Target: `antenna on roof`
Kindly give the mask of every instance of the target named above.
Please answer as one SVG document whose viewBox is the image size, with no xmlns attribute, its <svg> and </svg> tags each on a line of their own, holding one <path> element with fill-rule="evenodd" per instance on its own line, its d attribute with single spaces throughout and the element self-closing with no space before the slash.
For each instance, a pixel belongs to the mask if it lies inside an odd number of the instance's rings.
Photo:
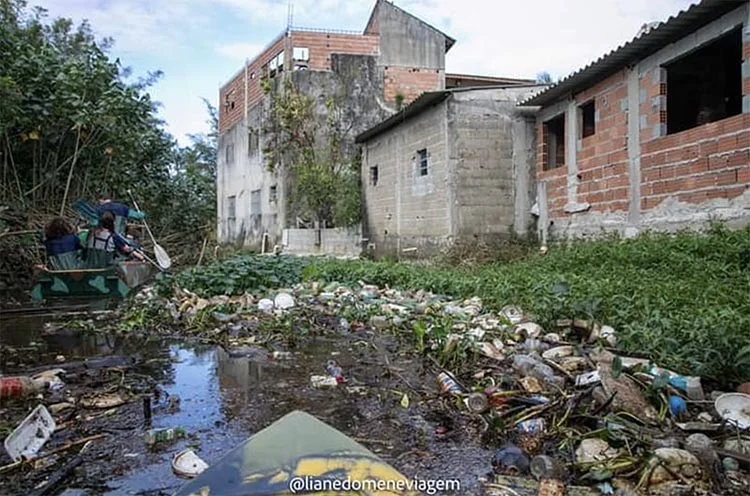
<svg viewBox="0 0 750 496">
<path fill-rule="evenodd" d="M 289 0 L 288 5 L 287 29 L 287 33 L 291 32 L 293 25 L 293 0 Z"/>
</svg>

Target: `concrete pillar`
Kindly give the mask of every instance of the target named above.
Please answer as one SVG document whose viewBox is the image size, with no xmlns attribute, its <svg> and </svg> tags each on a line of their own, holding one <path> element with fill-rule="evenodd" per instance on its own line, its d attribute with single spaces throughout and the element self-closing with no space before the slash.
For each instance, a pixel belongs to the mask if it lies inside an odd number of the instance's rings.
<svg viewBox="0 0 750 496">
<path fill-rule="evenodd" d="M 626 230 L 626 235 L 636 235 L 639 229 L 641 213 L 641 193 L 640 186 L 641 180 L 640 157 L 640 100 L 640 67 L 636 65 L 630 69 L 627 75 L 627 126 L 628 131 L 627 140 L 627 146 L 629 165 L 629 197 L 628 226 Z"/>
<path fill-rule="evenodd" d="M 750 4 L 746 4 L 747 12 L 743 25 L 742 37 L 743 49 L 743 54 L 747 53 L 749 52 L 743 48 L 750 46 Z M 741 79 L 742 89 L 746 88 L 745 81 L 750 81 L 750 59 L 744 59 L 742 64 Z M 750 94 L 744 94 L 743 90 L 742 104 L 742 113 L 750 113 Z"/>
<path fill-rule="evenodd" d="M 565 113 L 565 138 L 566 142 L 565 144 L 567 175 L 567 203 L 571 206 L 576 204 L 577 200 L 578 173 L 577 158 L 578 127 L 577 108 L 575 100 L 571 98 Z"/>
</svg>

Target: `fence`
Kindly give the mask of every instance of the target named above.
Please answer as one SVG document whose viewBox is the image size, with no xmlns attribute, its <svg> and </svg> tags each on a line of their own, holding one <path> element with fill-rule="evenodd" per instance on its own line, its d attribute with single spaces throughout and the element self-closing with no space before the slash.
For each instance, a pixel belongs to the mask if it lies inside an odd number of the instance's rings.
<svg viewBox="0 0 750 496">
<path fill-rule="evenodd" d="M 362 249 L 362 235 L 360 227 L 347 229 L 343 228 L 311 229 L 284 229 L 282 238 L 283 250 L 288 253 L 304 255 L 325 255 L 348 256 L 360 256 Z"/>
</svg>

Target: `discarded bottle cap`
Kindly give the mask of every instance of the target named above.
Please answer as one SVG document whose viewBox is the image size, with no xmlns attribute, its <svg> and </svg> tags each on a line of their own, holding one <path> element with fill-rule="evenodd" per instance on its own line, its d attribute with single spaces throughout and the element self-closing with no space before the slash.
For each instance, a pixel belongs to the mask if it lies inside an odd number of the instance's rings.
<svg viewBox="0 0 750 496">
<path fill-rule="evenodd" d="M 530 466 L 530 470 L 533 476 L 538 479 L 556 479 L 562 477 L 563 473 L 563 467 L 561 463 L 552 457 L 545 455 L 537 455 L 531 461 Z"/>
<path fill-rule="evenodd" d="M 489 399 L 485 394 L 481 393 L 472 393 L 466 400 L 466 404 L 469 410 L 474 413 L 482 413 L 486 411 L 489 407 Z"/>
</svg>

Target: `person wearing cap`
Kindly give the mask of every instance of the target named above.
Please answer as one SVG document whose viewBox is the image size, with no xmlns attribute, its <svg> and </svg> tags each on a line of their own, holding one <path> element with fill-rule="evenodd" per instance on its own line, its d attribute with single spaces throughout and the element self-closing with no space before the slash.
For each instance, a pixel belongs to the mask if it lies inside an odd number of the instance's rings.
<svg viewBox="0 0 750 496">
<path fill-rule="evenodd" d="M 142 220 L 146 217 L 145 213 L 135 210 L 124 204 L 112 201 L 110 197 L 106 195 L 101 195 L 98 200 L 97 214 L 101 216 L 105 212 L 110 212 L 114 215 L 115 221 L 115 232 L 123 235 L 125 230 L 127 219 Z"/>
</svg>

